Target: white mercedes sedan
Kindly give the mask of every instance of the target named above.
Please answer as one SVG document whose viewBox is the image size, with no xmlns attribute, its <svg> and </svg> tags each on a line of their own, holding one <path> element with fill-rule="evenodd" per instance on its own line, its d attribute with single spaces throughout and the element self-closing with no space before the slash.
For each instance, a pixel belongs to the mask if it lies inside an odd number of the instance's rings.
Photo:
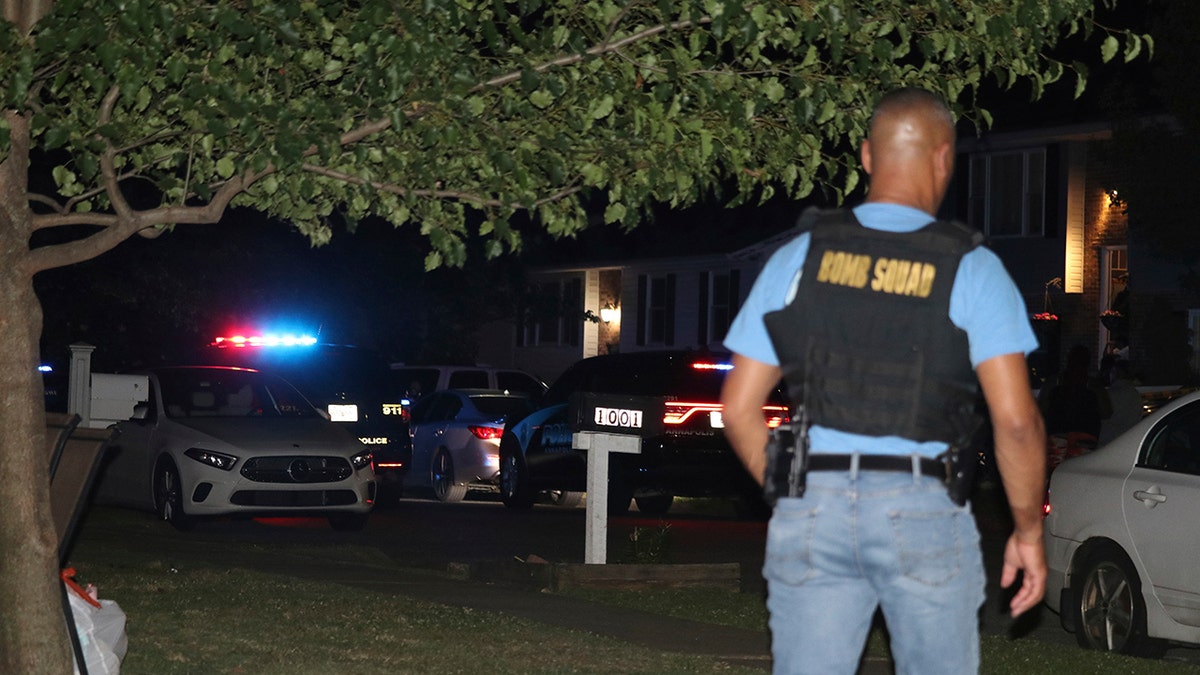
<svg viewBox="0 0 1200 675">
<path fill-rule="evenodd" d="M 318 515 L 327 518 L 334 529 L 362 529 L 374 504 L 376 487 L 371 451 L 346 430 L 319 413 L 296 389 L 282 379 L 247 368 L 188 366 L 150 370 L 148 401 L 137 405 L 132 419 L 118 423 L 119 439 L 102 464 L 95 491 L 97 501 L 153 510 L 178 529 L 191 529 L 200 517 L 224 515 Z"/>
</svg>

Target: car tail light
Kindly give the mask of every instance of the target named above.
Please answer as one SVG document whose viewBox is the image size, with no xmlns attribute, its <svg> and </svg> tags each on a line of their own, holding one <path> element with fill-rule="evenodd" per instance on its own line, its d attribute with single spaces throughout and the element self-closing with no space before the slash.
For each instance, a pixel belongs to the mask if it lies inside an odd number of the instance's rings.
<svg viewBox="0 0 1200 675">
<path fill-rule="evenodd" d="M 664 425 L 668 426 L 684 424 L 701 413 L 708 416 L 713 427 L 724 427 L 721 413 L 724 407 L 719 403 L 665 402 Z M 769 428 L 776 428 L 790 421 L 790 414 L 787 406 L 765 405 L 763 409 L 764 418 Z"/>
<path fill-rule="evenodd" d="M 764 417 L 769 428 L 777 428 L 782 425 L 790 422 L 790 412 L 786 406 L 771 405 L 767 405 L 763 407 Z"/>
<path fill-rule="evenodd" d="M 665 425 L 682 425 L 697 414 L 706 414 L 714 412 L 719 412 L 723 409 L 720 403 L 666 402 L 663 421 Z"/>
<path fill-rule="evenodd" d="M 501 438 L 503 432 L 502 428 L 486 426 L 468 426 L 469 431 L 478 438 L 484 440 L 495 440 Z"/>
</svg>

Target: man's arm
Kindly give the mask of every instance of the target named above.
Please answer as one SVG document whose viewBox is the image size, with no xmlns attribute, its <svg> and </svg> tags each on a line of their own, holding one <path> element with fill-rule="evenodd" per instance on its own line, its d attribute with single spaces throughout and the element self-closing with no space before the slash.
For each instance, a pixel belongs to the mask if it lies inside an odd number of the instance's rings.
<svg viewBox="0 0 1200 675">
<path fill-rule="evenodd" d="M 1046 440 L 1043 420 L 1030 388 L 1025 358 L 1021 353 L 997 356 L 979 364 L 976 370 L 988 407 L 994 430 L 995 457 L 1014 521 L 1014 530 L 1005 547 L 1001 585 L 1006 588 L 1014 582 L 1018 571 L 1023 571 L 1022 585 L 1009 604 L 1014 617 L 1036 606 L 1044 595 L 1047 570 L 1044 551 L 1042 524 L 1046 474 L 1045 470 Z"/>
<path fill-rule="evenodd" d="M 732 361 L 734 367 L 727 375 L 721 393 L 722 413 L 726 437 L 751 476 L 761 485 L 764 480 L 766 465 L 765 447 L 768 441 L 768 431 L 762 409 L 781 377 L 781 368 L 735 354 Z"/>
</svg>

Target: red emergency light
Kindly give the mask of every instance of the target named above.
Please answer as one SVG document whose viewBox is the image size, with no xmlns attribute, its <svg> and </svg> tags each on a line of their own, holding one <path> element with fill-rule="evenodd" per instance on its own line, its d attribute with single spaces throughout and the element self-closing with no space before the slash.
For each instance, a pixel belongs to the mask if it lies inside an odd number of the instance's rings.
<svg viewBox="0 0 1200 675">
<path fill-rule="evenodd" d="M 238 335 L 216 337 L 213 342 L 213 346 L 223 347 L 303 347 L 315 345 L 317 341 L 315 337 L 304 335 L 294 335 L 290 334 L 278 335 L 271 334 L 263 335 Z"/>
</svg>

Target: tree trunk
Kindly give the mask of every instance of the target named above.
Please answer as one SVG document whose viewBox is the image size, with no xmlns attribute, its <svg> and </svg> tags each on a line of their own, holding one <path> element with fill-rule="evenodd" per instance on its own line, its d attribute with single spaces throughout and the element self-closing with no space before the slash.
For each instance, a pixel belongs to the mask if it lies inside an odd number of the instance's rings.
<svg viewBox="0 0 1200 675">
<path fill-rule="evenodd" d="M 31 215 L 26 195 L 28 164 L 28 120 L 9 114 L 12 149 L 0 166 L 0 346 L 0 460 L 0 668 L 0 673 L 71 673 L 72 658 L 61 601 L 56 535 L 51 518 L 49 502 L 49 464 L 46 446 L 43 387 L 36 369 L 43 316 L 27 265 Z"/>
</svg>

